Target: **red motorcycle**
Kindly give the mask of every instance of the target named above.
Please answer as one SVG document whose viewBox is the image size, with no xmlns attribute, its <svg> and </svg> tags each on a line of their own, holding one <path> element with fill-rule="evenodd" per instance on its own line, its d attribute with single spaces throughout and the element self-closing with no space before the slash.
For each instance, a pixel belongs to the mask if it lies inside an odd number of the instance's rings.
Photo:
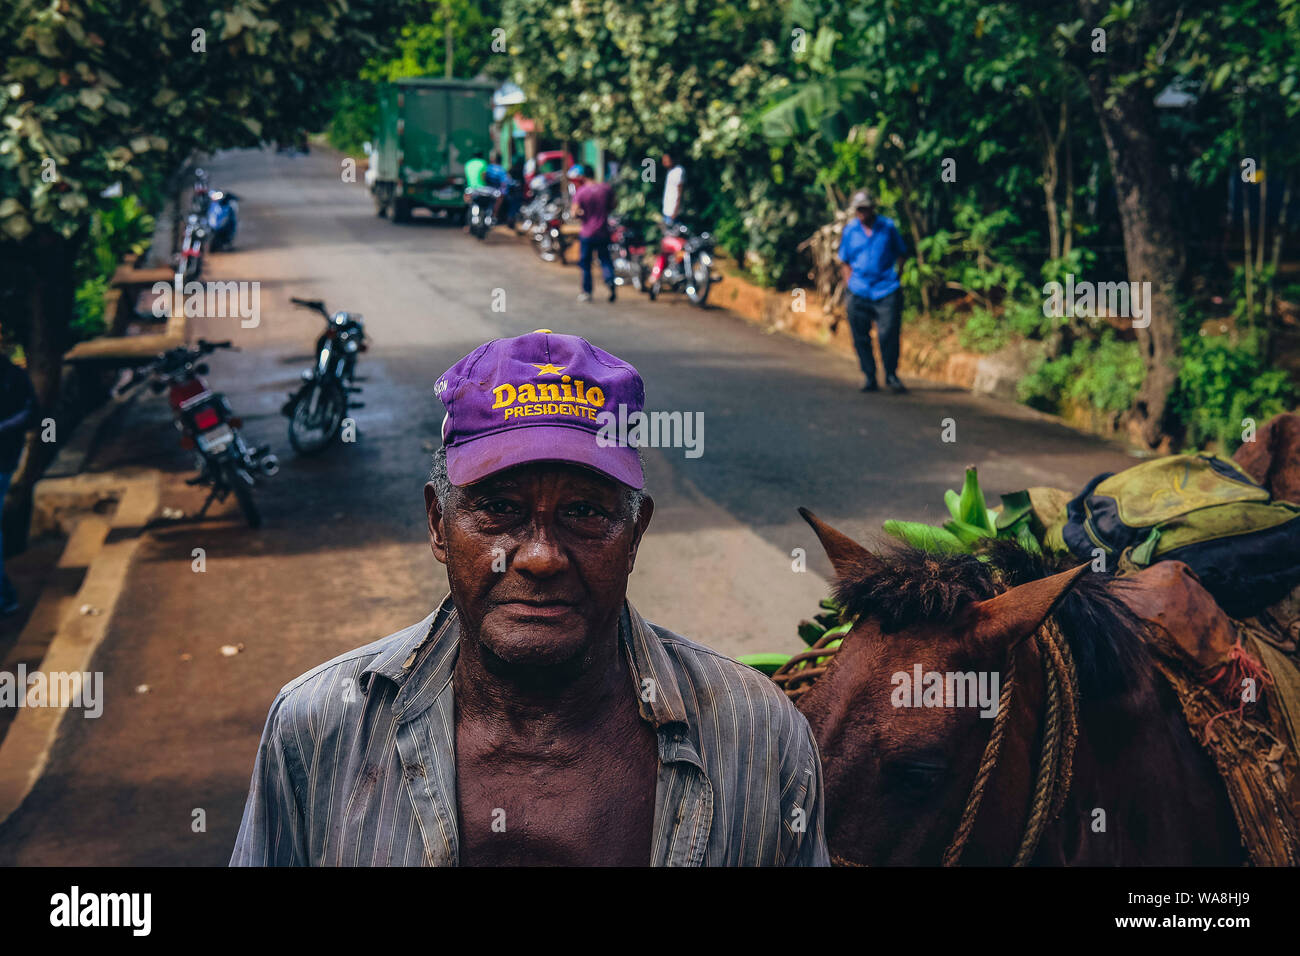
<svg viewBox="0 0 1300 956">
<path fill-rule="evenodd" d="M 668 227 L 661 241 L 660 250 L 648 279 L 647 291 L 652 301 L 665 289 L 684 292 L 694 305 L 703 306 L 706 302 L 711 284 L 719 280 L 712 273 L 714 241 L 709 232 L 694 233 L 682 223 L 675 223 Z"/>
<path fill-rule="evenodd" d="M 211 391 L 202 377 L 209 367 L 198 359 L 219 349 L 231 348 L 231 342 L 209 342 L 200 338 L 196 350 L 181 346 L 161 354 L 151 363 L 136 370 L 118 391 L 119 395 L 146 379 L 152 391 L 159 394 L 166 390 L 182 448 L 194 451 L 199 474 L 186 481 L 189 485 L 210 484 L 211 492 L 197 515 L 202 518 L 213 500 L 223 501 L 232 491 L 249 526 L 258 528 L 262 518 L 251 494 L 259 476 L 272 478 L 279 470 L 278 460 L 267 444 L 251 450 L 241 435 L 242 420 L 236 416 L 224 394 Z"/>
</svg>

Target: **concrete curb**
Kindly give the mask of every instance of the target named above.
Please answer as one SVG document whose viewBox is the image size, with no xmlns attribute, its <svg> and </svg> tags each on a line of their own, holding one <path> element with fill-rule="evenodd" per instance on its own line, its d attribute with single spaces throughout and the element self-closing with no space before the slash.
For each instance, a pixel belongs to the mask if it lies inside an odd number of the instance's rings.
<svg viewBox="0 0 1300 956">
<path fill-rule="evenodd" d="M 105 637 L 144 527 L 159 507 L 160 481 L 157 472 L 145 471 L 138 473 L 112 473 L 43 480 L 47 495 L 58 497 L 62 484 L 69 498 L 84 499 L 90 494 L 97 503 L 112 499 L 118 503 L 112 517 L 86 512 L 74 525 L 57 567 L 60 575 L 85 570 L 74 593 L 69 587 L 46 586 L 1 672 L 15 673 L 19 663 L 29 668 L 28 676 L 38 672 L 53 674 L 81 675 L 87 673 L 95 653 Z M 41 777 L 69 706 L 21 706 L 0 746 L 0 824 L 16 811 Z"/>
</svg>

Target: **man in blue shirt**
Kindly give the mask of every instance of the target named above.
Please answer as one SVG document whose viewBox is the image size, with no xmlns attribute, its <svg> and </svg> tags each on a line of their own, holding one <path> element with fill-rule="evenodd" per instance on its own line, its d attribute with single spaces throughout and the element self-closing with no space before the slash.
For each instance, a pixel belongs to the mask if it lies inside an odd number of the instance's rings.
<svg viewBox="0 0 1300 956">
<path fill-rule="evenodd" d="M 868 191 L 859 191 L 852 196 L 851 205 L 856 215 L 844 229 L 838 253 L 844 280 L 848 287 L 847 312 L 854 343 L 865 378 L 861 391 L 878 392 L 875 360 L 870 335 L 871 325 L 875 321 L 887 386 L 899 393 L 907 391 L 896 374 L 899 351 L 902 293 L 895 265 L 906 249 L 893 220 L 877 215 L 875 200 Z"/>
</svg>

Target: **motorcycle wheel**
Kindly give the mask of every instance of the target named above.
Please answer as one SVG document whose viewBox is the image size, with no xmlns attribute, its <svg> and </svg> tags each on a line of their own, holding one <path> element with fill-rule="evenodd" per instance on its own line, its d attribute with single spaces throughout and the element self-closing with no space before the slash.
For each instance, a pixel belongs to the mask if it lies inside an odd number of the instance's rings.
<svg viewBox="0 0 1300 956">
<path fill-rule="evenodd" d="M 707 300 L 711 283 L 711 273 L 708 259 L 704 259 L 693 264 L 693 274 L 691 278 L 691 284 L 687 290 L 688 297 L 692 303 L 698 306 L 703 306 Z"/>
<path fill-rule="evenodd" d="M 540 259 L 545 262 L 552 262 L 556 260 L 554 245 L 551 239 L 548 235 L 542 235 L 540 236 L 534 235 L 534 247 Z"/>
<path fill-rule="evenodd" d="M 223 469 L 223 480 L 233 492 L 244 518 L 250 528 L 259 528 L 262 523 L 261 514 L 252 495 L 253 479 L 240 464 L 229 462 Z"/>
<path fill-rule="evenodd" d="M 329 445 L 338 433 L 346 410 L 347 400 L 342 388 L 335 382 L 324 386 L 315 385 L 303 392 L 294 405 L 289 420 L 289 442 L 296 452 L 305 455 L 316 454 Z M 315 425 L 310 419 L 311 397 L 319 389 Z"/>
<path fill-rule="evenodd" d="M 656 300 L 662 288 L 662 284 L 661 280 L 655 280 L 646 290 L 651 301 Z"/>
<path fill-rule="evenodd" d="M 634 263 L 631 272 L 631 284 L 634 289 L 639 292 L 644 291 L 646 274 L 644 265 L 640 263 Z"/>
</svg>

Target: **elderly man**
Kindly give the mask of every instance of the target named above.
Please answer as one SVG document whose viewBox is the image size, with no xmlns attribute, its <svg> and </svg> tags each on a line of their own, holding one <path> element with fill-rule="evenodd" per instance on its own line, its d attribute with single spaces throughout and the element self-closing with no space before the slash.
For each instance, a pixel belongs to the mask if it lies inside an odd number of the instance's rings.
<svg viewBox="0 0 1300 956">
<path fill-rule="evenodd" d="M 232 865 L 825 865 L 822 780 L 815 744 L 804 719 L 766 678 L 724 656 L 643 620 L 626 600 L 627 582 L 655 505 L 645 494 L 639 451 L 603 432 L 607 410 L 642 410 L 645 389 L 635 368 L 581 338 L 542 331 L 488 342 L 455 364 L 435 384 L 447 412 L 425 501 L 431 550 L 447 570 L 450 593 L 433 614 L 411 627 L 320 666 L 285 686 L 269 711 Z"/>
<path fill-rule="evenodd" d="M 844 228 L 838 253 L 843 277 L 848 289 L 847 311 L 854 344 L 865 379 L 862 392 L 878 392 L 875 360 L 870 337 L 871 325 L 875 323 L 886 383 L 894 392 L 903 393 L 907 390 L 896 374 L 899 351 L 902 297 L 896 262 L 905 252 L 904 243 L 893 221 L 877 214 L 875 199 L 867 190 L 856 192 L 850 202 L 856 216 Z"/>
</svg>

